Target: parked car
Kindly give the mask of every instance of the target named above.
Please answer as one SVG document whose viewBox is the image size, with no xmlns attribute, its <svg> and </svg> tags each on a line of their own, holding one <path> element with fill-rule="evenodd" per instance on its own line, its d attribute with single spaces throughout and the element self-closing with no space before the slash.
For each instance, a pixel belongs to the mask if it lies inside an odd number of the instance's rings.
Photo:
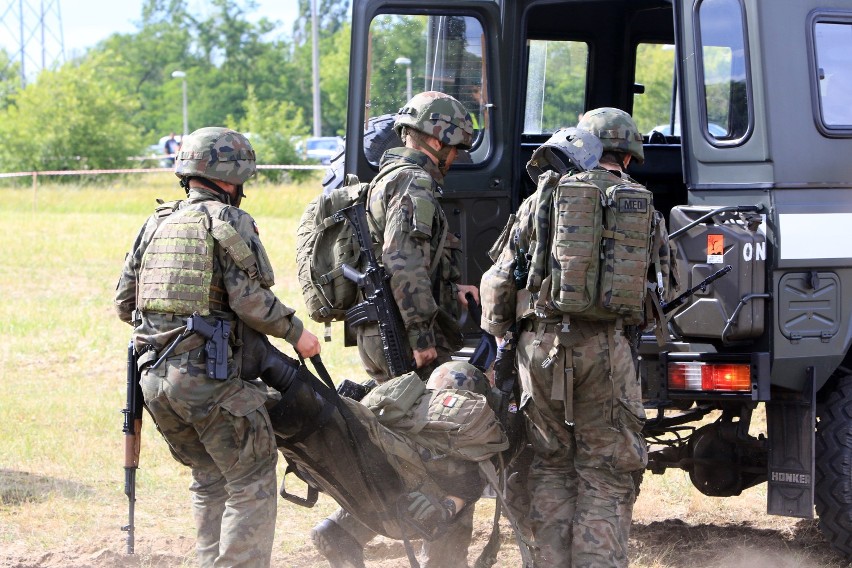
<svg viewBox="0 0 852 568">
<path fill-rule="evenodd" d="M 678 137 L 681 136 L 680 127 L 680 123 L 675 123 L 674 128 L 674 133 L 672 134 L 671 124 L 665 124 L 656 126 L 646 134 L 650 136 L 652 132 L 658 132 L 666 136 L 674 136 Z M 724 127 L 714 123 L 708 123 L 708 127 L 710 134 L 717 138 L 721 138 L 727 135 L 727 132 Z"/>
<path fill-rule="evenodd" d="M 310 137 L 305 141 L 304 150 L 304 155 L 305 159 L 316 161 L 324 165 L 329 165 L 332 159 L 339 154 L 344 147 L 344 139 L 338 136 L 332 137 Z"/>
</svg>

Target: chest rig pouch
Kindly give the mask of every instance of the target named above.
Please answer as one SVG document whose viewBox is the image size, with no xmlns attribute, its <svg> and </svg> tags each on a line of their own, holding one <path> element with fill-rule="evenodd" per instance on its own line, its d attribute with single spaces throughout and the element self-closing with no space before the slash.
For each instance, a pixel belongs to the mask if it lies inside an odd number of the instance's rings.
<svg viewBox="0 0 852 568">
<path fill-rule="evenodd" d="M 609 321 L 621 318 L 628 324 L 642 322 L 647 273 L 650 257 L 653 216 L 652 193 L 638 184 L 631 182 L 613 183 L 613 175 L 597 169 L 561 179 L 552 192 L 552 207 L 550 249 L 551 303 L 560 312 L 596 320 Z"/>
<path fill-rule="evenodd" d="M 220 311 L 227 308 L 227 295 L 221 275 L 214 271 L 214 249 L 216 241 L 226 250 L 238 267 L 248 272 L 250 277 L 258 277 L 257 261 L 248 244 L 230 224 L 210 215 L 206 210 L 182 209 L 171 215 L 160 224 L 145 252 L 139 277 L 139 303 L 141 310 L 187 316 L 196 312 L 203 316 L 210 315 L 212 308 Z"/>
</svg>

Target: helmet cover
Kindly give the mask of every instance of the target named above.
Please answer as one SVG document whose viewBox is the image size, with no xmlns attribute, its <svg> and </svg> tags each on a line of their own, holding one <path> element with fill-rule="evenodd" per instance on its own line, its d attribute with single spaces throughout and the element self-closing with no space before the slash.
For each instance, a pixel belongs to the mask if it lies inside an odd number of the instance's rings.
<svg viewBox="0 0 852 568">
<path fill-rule="evenodd" d="M 205 127 L 195 131 L 183 139 L 175 160 L 175 175 L 180 178 L 199 177 L 220 181 L 240 186 L 256 173 L 256 160 L 255 153 L 248 139 L 241 133 L 222 127 Z"/>
<path fill-rule="evenodd" d="M 454 146 L 461 150 L 469 150 L 473 142 L 474 130 L 471 118 L 464 105 L 452 96 L 436 91 L 427 91 L 416 95 L 403 107 L 397 113 L 393 128 L 401 138 L 402 128 L 406 126 L 436 138 L 445 145 Z"/>
<path fill-rule="evenodd" d="M 426 388 L 432 390 L 449 389 L 466 390 L 485 395 L 489 389 L 489 381 L 481 371 L 466 361 L 451 361 L 441 365 L 434 370 L 426 383 Z"/>
<path fill-rule="evenodd" d="M 631 116 L 625 111 L 610 107 L 603 107 L 585 112 L 576 128 L 592 133 L 602 141 L 604 151 L 617 151 L 627 153 L 633 156 L 640 164 L 644 162 L 643 138 Z"/>
</svg>

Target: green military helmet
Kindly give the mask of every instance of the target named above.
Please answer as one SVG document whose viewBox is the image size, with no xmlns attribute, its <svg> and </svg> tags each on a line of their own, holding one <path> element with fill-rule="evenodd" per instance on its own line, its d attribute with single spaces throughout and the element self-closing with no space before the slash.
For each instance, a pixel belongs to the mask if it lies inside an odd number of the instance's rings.
<svg viewBox="0 0 852 568">
<path fill-rule="evenodd" d="M 598 137 L 602 143 L 604 151 L 618 151 L 627 153 L 633 156 L 640 164 L 644 162 L 643 138 L 631 116 L 625 111 L 610 107 L 601 107 L 585 113 L 576 127 L 591 133 Z"/>
<path fill-rule="evenodd" d="M 487 394 L 489 387 L 489 381 L 481 371 L 469 363 L 462 361 L 451 361 L 441 365 L 432 372 L 426 384 L 426 388 L 432 390 L 451 389 L 471 391 L 483 395 Z"/>
<path fill-rule="evenodd" d="M 452 96 L 436 91 L 427 91 L 416 95 L 403 107 L 397 113 L 394 125 L 394 129 L 402 139 L 402 128 L 406 126 L 436 138 L 445 145 L 454 146 L 462 150 L 470 149 L 473 142 L 474 130 L 471 118 L 464 105 Z"/>
<path fill-rule="evenodd" d="M 199 177 L 224 182 L 240 186 L 256 173 L 256 158 L 255 153 L 248 139 L 242 134 L 233 130 L 221 127 L 204 127 L 193 132 L 184 138 L 176 156 L 175 173 L 178 178 Z"/>
<path fill-rule="evenodd" d="M 539 176 L 549 169 L 554 169 L 560 176 L 565 174 L 572 169 L 579 171 L 587 171 L 597 166 L 603 152 L 603 145 L 597 137 L 586 130 L 571 127 L 558 129 L 552 136 L 534 151 L 526 167 L 528 173 L 534 182 Z"/>
</svg>

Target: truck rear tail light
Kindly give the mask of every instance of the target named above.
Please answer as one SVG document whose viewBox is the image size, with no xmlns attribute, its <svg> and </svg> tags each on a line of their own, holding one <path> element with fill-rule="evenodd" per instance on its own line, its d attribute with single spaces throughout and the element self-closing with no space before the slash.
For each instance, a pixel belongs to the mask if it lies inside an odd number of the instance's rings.
<svg viewBox="0 0 852 568">
<path fill-rule="evenodd" d="M 747 392 L 752 390 L 750 364 L 697 362 L 668 362 L 668 388 L 675 390 L 710 391 L 742 391 Z"/>
</svg>

